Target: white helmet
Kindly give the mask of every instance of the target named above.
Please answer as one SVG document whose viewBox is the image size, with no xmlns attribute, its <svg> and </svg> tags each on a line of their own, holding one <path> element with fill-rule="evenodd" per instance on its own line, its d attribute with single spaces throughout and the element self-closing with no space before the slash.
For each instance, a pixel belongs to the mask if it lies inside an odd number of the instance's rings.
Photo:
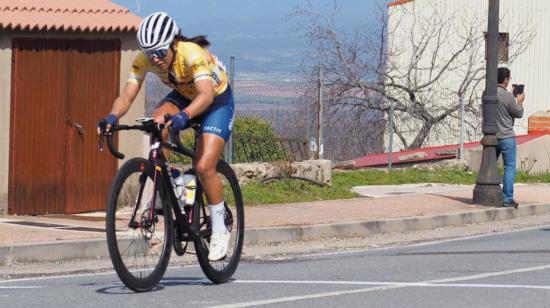
<svg viewBox="0 0 550 308">
<path fill-rule="evenodd" d="M 164 47 L 170 44 L 174 38 L 179 33 L 179 29 L 177 26 L 175 21 L 164 12 L 155 12 L 142 20 L 137 33 L 137 41 L 140 48 L 145 51 L 154 50 Z"/>
</svg>

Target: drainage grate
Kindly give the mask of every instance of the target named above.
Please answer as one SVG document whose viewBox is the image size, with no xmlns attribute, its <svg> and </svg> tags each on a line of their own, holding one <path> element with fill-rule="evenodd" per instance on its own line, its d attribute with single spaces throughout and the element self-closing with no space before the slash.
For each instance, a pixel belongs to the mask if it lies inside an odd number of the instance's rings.
<svg viewBox="0 0 550 308">
<path fill-rule="evenodd" d="M 66 225 L 55 224 L 47 223 L 34 222 L 20 221 L 5 221 L 4 223 L 14 224 L 18 225 L 29 226 L 38 227 L 53 228 L 66 227 Z"/>
<path fill-rule="evenodd" d="M 74 214 L 48 214 L 47 217 L 50 218 L 70 219 L 71 220 L 92 221 L 105 221 L 105 216 L 89 216 Z"/>
<path fill-rule="evenodd" d="M 25 226 L 36 227 L 49 228 L 59 230 L 79 231 L 88 232 L 99 232 L 104 233 L 105 229 L 101 228 L 85 227 L 75 227 L 66 225 L 47 223 L 34 222 L 24 221 L 3 221 L 3 223 L 18 225 Z"/>
<path fill-rule="evenodd" d="M 385 194 L 392 195 L 403 195 L 416 193 L 414 192 L 388 192 Z"/>
<path fill-rule="evenodd" d="M 106 230 L 102 228 L 83 227 L 63 227 L 58 229 L 65 230 L 79 231 L 92 232 L 100 232 L 104 233 Z"/>
</svg>

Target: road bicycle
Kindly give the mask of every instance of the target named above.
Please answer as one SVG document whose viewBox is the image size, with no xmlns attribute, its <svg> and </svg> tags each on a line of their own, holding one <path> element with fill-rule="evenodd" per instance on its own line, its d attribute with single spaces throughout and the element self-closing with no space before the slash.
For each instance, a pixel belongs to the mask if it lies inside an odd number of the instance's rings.
<svg viewBox="0 0 550 308">
<path fill-rule="evenodd" d="M 195 160 L 195 146 L 191 149 L 183 146 L 178 135 L 169 128 L 171 141 L 167 142 L 162 141 L 161 131 L 166 125 L 157 123 L 149 118 L 142 118 L 139 125 L 114 125 L 109 132 L 105 133 L 105 122 L 100 123 L 100 150 L 102 151 L 105 137 L 110 153 L 120 159 L 126 157 L 113 146 L 115 133 L 124 130 L 139 130 L 151 135 L 151 147 L 148 159 L 140 158 L 131 158 L 120 167 L 111 185 L 106 213 L 106 231 L 109 253 L 116 272 L 123 283 L 130 289 L 136 292 L 150 291 L 158 285 L 168 266 L 172 249 L 180 256 L 187 252 L 188 244 L 192 242 L 200 265 L 207 278 L 216 284 L 228 281 L 237 269 L 242 251 L 244 235 L 244 212 L 242 196 L 238 181 L 231 166 L 221 159 L 217 165 L 217 172 L 221 176 L 224 189 L 225 211 L 225 224 L 231 235 L 227 256 L 219 261 L 208 261 L 210 235 L 212 234 L 203 188 L 197 178 L 194 204 L 181 207 L 175 192 L 171 175 L 161 148 L 166 148 Z M 184 172 L 197 175 L 192 167 Z M 192 128 L 197 129 L 199 124 L 194 124 Z"/>
</svg>

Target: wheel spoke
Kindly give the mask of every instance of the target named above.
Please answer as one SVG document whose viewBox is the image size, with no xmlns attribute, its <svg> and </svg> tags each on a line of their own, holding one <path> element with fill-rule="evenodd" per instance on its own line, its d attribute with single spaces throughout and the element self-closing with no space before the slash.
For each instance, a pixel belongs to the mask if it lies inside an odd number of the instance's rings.
<svg viewBox="0 0 550 308">
<path fill-rule="evenodd" d="M 231 233 L 227 255 L 224 259 L 217 261 L 208 261 L 208 255 L 209 243 L 211 232 L 208 211 L 204 212 L 204 208 L 207 203 L 201 188 L 197 197 L 198 202 L 195 206 L 195 211 L 201 214 L 194 217 L 200 221 L 195 223 L 200 226 L 201 241 L 200 243 L 204 245 L 197 245 L 197 256 L 202 269 L 210 280 L 216 283 L 226 282 L 234 273 L 240 260 L 240 255 L 242 250 L 244 230 L 244 211 L 240 189 L 236 178 L 233 172 L 228 165 L 221 163 L 218 167 L 218 173 L 222 180 L 224 195 L 224 200 L 226 204 L 226 226 Z"/>
<path fill-rule="evenodd" d="M 129 161 L 119 170 L 113 188 L 115 198 L 111 197 L 107 214 L 107 234 L 109 249 L 115 270 L 126 286 L 135 291 L 146 291 L 157 285 L 166 269 L 170 255 L 171 246 L 166 242 L 172 238 L 169 231 L 172 227 L 172 216 L 156 214 L 148 208 L 156 186 L 157 206 L 164 206 L 159 187 L 153 181 L 152 168 L 142 168 L 142 164 L 146 164 L 149 162 L 139 159 L 134 159 Z M 136 224 L 130 227 L 128 222 L 133 213 Z M 138 197 L 140 190 L 143 192 L 141 198 Z"/>
</svg>

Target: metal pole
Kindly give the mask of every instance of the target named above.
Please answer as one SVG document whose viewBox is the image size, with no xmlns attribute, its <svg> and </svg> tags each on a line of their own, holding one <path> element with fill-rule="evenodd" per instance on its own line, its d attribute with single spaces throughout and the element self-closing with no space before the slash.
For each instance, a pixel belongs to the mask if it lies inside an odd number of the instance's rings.
<svg viewBox="0 0 550 308">
<path fill-rule="evenodd" d="M 496 156 L 496 148 L 498 141 L 496 135 L 497 130 L 496 121 L 496 105 L 498 104 L 497 89 L 498 51 L 499 17 L 499 0 L 489 0 L 488 28 L 487 37 L 486 88 L 482 96 L 483 114 L 483 130 L 484 136 L 481 142 L 483 146 L 482 159 L 479 174 L 476 180 L 476 185 L 473 192 L 473 202 L 477 204 L 492 206 L 502 206 L 502 194 L 500 186 L 500 178 L 498 172 Z"/>
<path fill-rule="evenodd" d="M 324 84 L 323 77 L 323 68 L 322 64 L 319 68 L 319 100 L 318 123 L 318 157 L 319 159 L 323 159 L 323 154 L 324 150 L 323 143 L 323 82 Z"/>
<path fill-rule="evenodd" d="M 389 124 L 389 137 L 388 156 L 388 167 L 390 171 L 392 168 L 392 162 L 393 142 L 393 125 L 394 109 L 394 105 L 393 101 L 391 102 L 390 103 Z"/>
<path fill-rule="evenodd" d="M 464 159 L 464 143 L 465 125 L 464 112 L 465 114 L 464 105 L 464 98 L 461 94 L 460 99 L 460 108 L 461 106 L 460 113 L 460 140 L 459 155 L 459 159 L 462 160 Z"/>
<path fill-rule="evenodd" d="M 226 161 L 230 164 L 234 163 L 233 162 L 233 139 L 232 135 L 230 135 L 225 149 L 225 153 Z M 235 93 L 234 84 L 234 78 L 235 62 L 235 58 L 234 56 L 230 56 L 230 68 L 229 85 L 233 91 L 233 95 Z"/>
<path fill-rule="evenodd" d="M 311 148 L 310 144 L 312 140 L 310 140 L 310 129 L 309 125 L 310 117 L 310 104 L 309 99 L 306 104 L 306 139 L 307 151 L 308 155 L 307 159 L 311 160 L 312 159 L 314 154 L 312 150 L 311 152 Z"/>
</svg>

